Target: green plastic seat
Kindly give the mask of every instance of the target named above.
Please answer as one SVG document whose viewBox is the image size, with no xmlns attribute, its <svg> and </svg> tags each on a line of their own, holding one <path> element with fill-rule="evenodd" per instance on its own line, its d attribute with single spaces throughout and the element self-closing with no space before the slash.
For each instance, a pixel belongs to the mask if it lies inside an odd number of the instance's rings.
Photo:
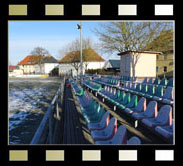
<svg viewBox="0 0 183 166">
<path fill-rule="evenodd" d="M 168 81 L 167 86 L 174 87 L 174 82 L 173 78 L 170 78 Z"/>
<path fill-rule="evenodd" d="M 148 89 L 146 95 L 145 93 L 144 97 L 151 98 L 155 95 L 155 86 L 153 85 L 148 85 Z"/>
<path fill-rule="evenodd" d="M 138 99 L 137 95 L 133 95 L 129 103 L 128 104 L 124 104 L 123 107 L 121 104 L 120 108 L 125 109 L 125 108 L 129 108 L 136 107 L 138 103 Z"/>
<path fill-rule="evenodd" d="M 167 85 L 167 80 L 168 79 L 164 78 L 160 81 L 160 85 L 165 86 Z"/>
<path fill-rule="evenodd" d="M 156 78 L 153 83 L 155 85 L 159 85 L 160 83 L 160 78 L 156 77 Z"/>
</svg>

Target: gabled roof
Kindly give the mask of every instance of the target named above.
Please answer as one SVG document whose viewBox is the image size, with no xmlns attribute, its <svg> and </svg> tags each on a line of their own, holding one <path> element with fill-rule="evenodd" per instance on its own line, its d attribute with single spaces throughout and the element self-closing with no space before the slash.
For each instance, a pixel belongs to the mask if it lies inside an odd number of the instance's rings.
<svg viewBox="0 0 183 166">
<path fill-rule="evenodd" d="M 9 71 L 12 71 L 16 69 L 16 66 L 9 66 Z"/>
<path fill-rule="evenodd" d="M 109 60 L 109 64 L 110 63 L 112 68 L 120 68 L 120 60 Z"/>
<path fill-rule="evenodd" d="M 50 56 L 46 56 L 42 59 L 41 63 L 57 63 L 57 61 L 54 57 Z"/>
<path fill-rule="evenodd" d="M 118 54 L 119 56 L 124 55 L 131 53 L 142 53 L 155 54 L 162 54 L 162 52 L 150 51 L 127 51 L 119 53 Z"/>
<path fill-rule="evenodd" d="M 38 55 L 40 56 L 34 55 L 29 55 L 31 56 L 26 56 L 23 60 L 18 63 L 18 65 L 33 65 L 37 63 L 40 59 L 44 58 L 44 56 Z"/>
<path fill-rule="evenodd" d="M 102 62 L 106 61 L 91 48 L 87 49 L 82 50 L 83 54 L 83 61 L 92 62 Z M 60 60 L 57 62 L 62 63 L 72 63 L 73 61 L 76 62 L 80 62 L 80 51 L 72 51 L 74 52 L 70 52 Z"/>
</svg>

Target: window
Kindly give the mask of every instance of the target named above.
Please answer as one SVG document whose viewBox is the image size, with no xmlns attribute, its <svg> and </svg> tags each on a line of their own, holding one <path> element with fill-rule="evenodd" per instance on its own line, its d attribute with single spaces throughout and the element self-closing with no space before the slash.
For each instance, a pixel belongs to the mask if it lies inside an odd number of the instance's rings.
<svg viewBox="0 0 183 166">
<path fill-rule="evenodd" d="M 156 72 L 158 72 L 158 67 L 156 67 Z"/>
<path fill-rule="evenodd" d="M 167 66 L 164 66 L 164 73 L 167 72 Z"/>
</svg>

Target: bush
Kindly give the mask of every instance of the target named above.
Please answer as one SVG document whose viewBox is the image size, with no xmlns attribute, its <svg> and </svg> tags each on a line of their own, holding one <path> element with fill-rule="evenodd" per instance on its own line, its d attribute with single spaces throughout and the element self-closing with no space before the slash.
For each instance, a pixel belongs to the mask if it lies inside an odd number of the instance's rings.
<svg viewBox="0 0 183 166">
<path fill-rule="evenodd" d="M 87 74 L 93 74 L 106 75 L 120 75 L 120 72 L 117 72 L 107 71 L 104 69 L 89 69 L 84 72 Z"/>
</svg>

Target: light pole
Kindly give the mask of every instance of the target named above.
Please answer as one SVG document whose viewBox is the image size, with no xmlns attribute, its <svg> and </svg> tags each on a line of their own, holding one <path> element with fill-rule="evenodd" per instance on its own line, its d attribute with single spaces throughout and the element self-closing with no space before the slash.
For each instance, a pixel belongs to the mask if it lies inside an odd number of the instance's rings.
<svg viewBox="0 0 183 166">
<path fill-rule="evenodd" d="M 81 69 L 80 75 L 81 84 L 82 82 L 83 77 L 82 79 L 83 76 L 83 63 L 82 50 L 82 24 L 80 20 L 80 24 L 81 25 L 77 24 L 79 30 L 80 28 L 80 69 L 81 67 L 80 71 Z"/>
</svg>

